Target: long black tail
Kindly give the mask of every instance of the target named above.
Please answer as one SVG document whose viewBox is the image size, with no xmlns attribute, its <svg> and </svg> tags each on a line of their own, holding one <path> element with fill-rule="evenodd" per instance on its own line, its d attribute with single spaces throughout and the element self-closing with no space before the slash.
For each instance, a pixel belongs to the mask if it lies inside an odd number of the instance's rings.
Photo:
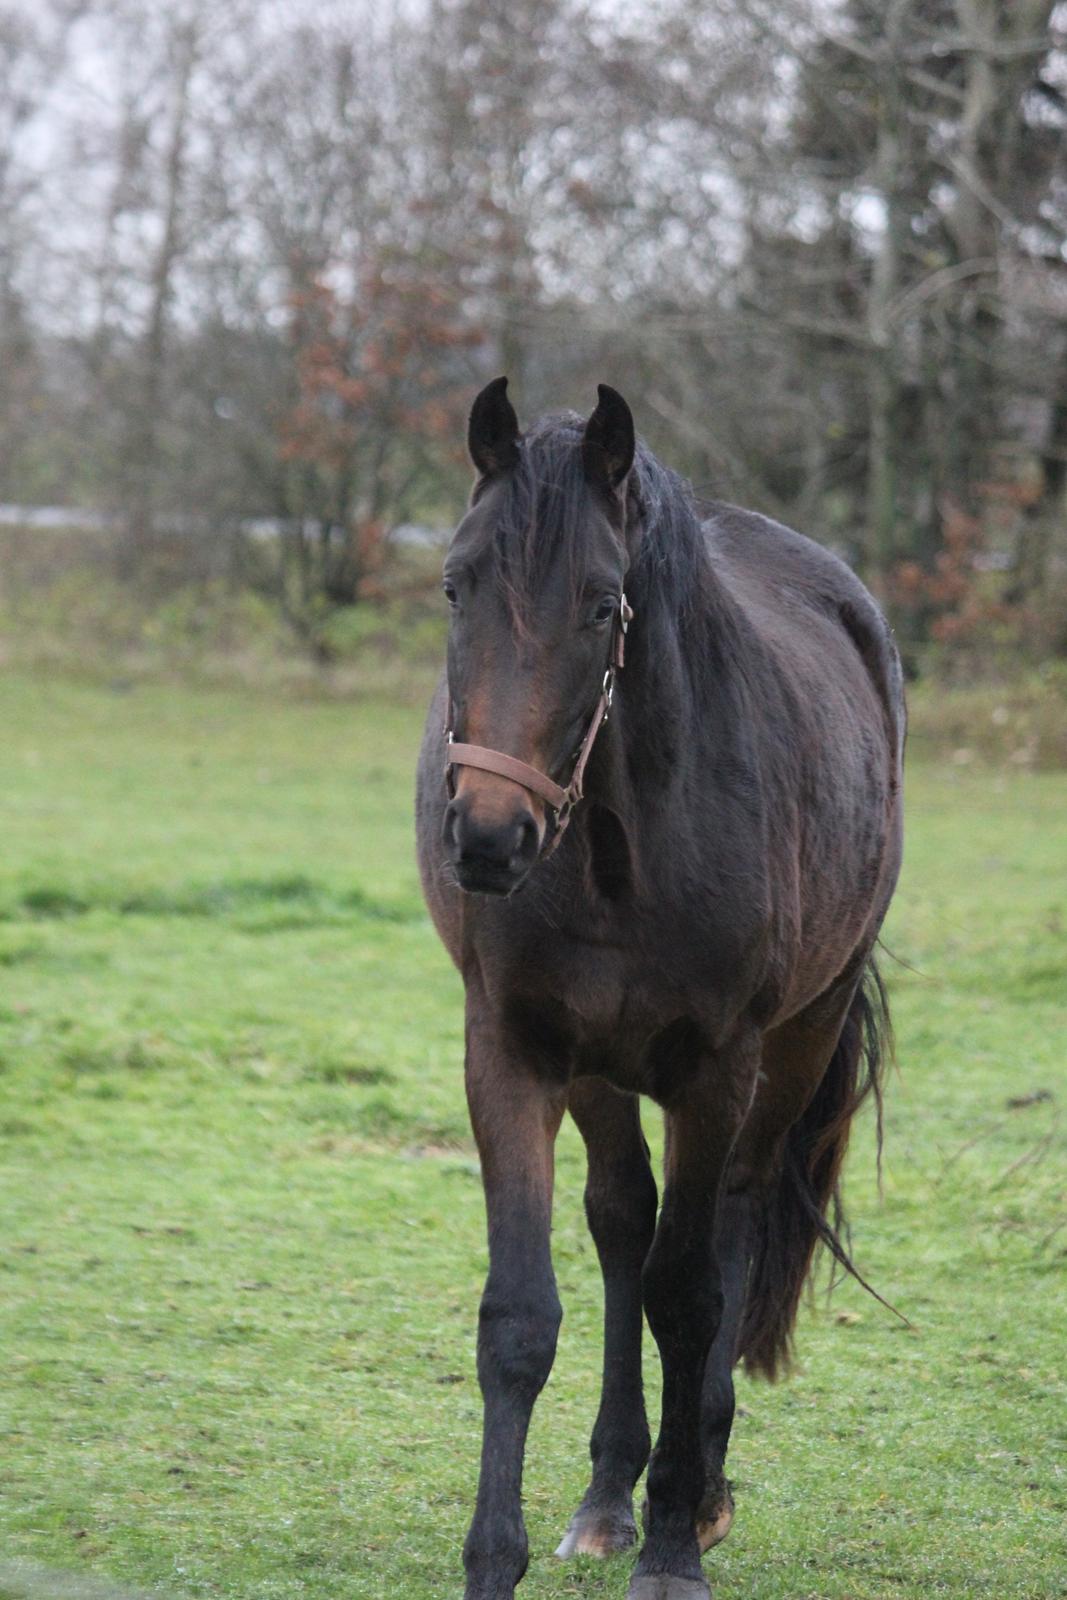
<svg viewBox="0 0 1067 1600">
<path fill-rule="evenodd" d="M 882 1082 L 891 1047 L 888 1004 L 883 982 L 872 959 L 867 966 L 828 1068 L 810 1104 L 787 1136 L 779 1177 L 756 1222 L 745 1307 L 737 1349 L 747 1371 L 773 1380 L 790 1362 L 793 1327 L 802 1293 L 818 1243 L 822 1242 L 839 1265 L 874 1294 L 853 1264 L 846 1242 L 847 1228 L 839 1182 L 853 1116 L 869 1094 L 873 1093 L 877 1112 L 877 1149 L 880 1163 L 882 1144 Z"/>
</svg>

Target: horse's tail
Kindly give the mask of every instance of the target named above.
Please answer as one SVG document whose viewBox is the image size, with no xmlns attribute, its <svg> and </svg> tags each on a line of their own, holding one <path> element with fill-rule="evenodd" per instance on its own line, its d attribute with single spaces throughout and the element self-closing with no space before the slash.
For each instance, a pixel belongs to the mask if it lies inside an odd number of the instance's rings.
<svg viewBox="0 0 1067 1600">
<path fill-rule="evenodd" d="M 837 1046 L 814 1097 L 786 1138 L 779 1175 L 756 1220 L 744 1313 L 736 1352 L 750 1374 L 761 1374 L 772 1381 L 790 1362 L 792 1333 L 799 1303 L 817 1245 L 822 1242 L 840 1267 L 871 1289 L 852 1263 L 839 1182 L 853 1115 L 872 1091 L 877 1109 L 877 1150 L 880 1165 L 882 1142 L 882 1081 L 890 1047 L 889 1011 L 884 985 L 871 959 L 849 1009 Z"/>
</svg>

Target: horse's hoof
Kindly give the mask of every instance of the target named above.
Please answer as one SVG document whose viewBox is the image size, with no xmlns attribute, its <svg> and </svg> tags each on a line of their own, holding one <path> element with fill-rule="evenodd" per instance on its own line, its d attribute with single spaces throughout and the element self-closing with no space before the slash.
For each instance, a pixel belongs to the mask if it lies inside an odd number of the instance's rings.
<svg viewBox="0 0 1067 1600">
<path fill-rule="evenodd" d="M 627 1600 L 712 1600 L 706 1581 L 678 1577 L 667 1574 L 655 1574 L 644 1576 L 634 1576 L 628 1589 Z"/>
<path fill-rule="evenodd" d="M 730 1531 L 734 1515 L 734 1503 L 730 1485 L 726 1483 L 722 1494 L 717 1495 L 714 1501 L 702 1504 L 697 1513 L 696 1532 L 701 1555 L 722 1542 Z"/>
<path fill-rule="evenodd" d="M 616 1509 L 580 1508 L 572 1518 L 567 1530 L 555 1553 L 558 1558 L 565 1559 L 581 1554 L 604 1558 L 632 1547 L 638 1535 L 631 1508 L 623 1507 Z"/>
</svg>

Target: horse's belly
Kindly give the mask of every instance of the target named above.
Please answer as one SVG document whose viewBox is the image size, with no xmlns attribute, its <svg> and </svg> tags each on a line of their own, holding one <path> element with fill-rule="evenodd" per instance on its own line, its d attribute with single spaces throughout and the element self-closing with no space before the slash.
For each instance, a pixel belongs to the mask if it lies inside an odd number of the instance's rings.
<svg viewBox="0 0 1067 1600">
<path fill-rule="evenodd" d="M 827 834 L 817 860 L 801 872 L 789 933 L 789 959 L 783 966 L 783 981 L 769 1021 L 775 1025 L 798 1013 L 830 988 L 873 945 L 896 884 L 902 853 L 901 817 L 895 798 L 883 791 L 851 825 Z"/>
</svg>

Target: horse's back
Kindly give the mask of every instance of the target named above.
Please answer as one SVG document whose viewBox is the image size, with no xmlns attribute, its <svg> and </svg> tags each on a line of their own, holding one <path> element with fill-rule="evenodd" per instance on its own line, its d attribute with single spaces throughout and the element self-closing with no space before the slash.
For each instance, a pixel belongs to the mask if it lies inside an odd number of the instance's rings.
<svg viewBox="0 0 1067 1600">
<path fill-rule="evenodd" d="M 814 635 L 823 635 L 826 625 L 858 655 L 885 713 L 897 763 L 901 760 L 905 725 L 903 682 L 899 658 L 889 625 L 869 591 L 844 561 L 816 541 L 768 517 L 725 503 L 705 502 L 700 506 L 716 572 L 745 601 L 750 615 L 760 612 L 771 620 L 768 629 L 785 648 L 796 642 L 795 662 L 801 660 Z"/>
</svg>

